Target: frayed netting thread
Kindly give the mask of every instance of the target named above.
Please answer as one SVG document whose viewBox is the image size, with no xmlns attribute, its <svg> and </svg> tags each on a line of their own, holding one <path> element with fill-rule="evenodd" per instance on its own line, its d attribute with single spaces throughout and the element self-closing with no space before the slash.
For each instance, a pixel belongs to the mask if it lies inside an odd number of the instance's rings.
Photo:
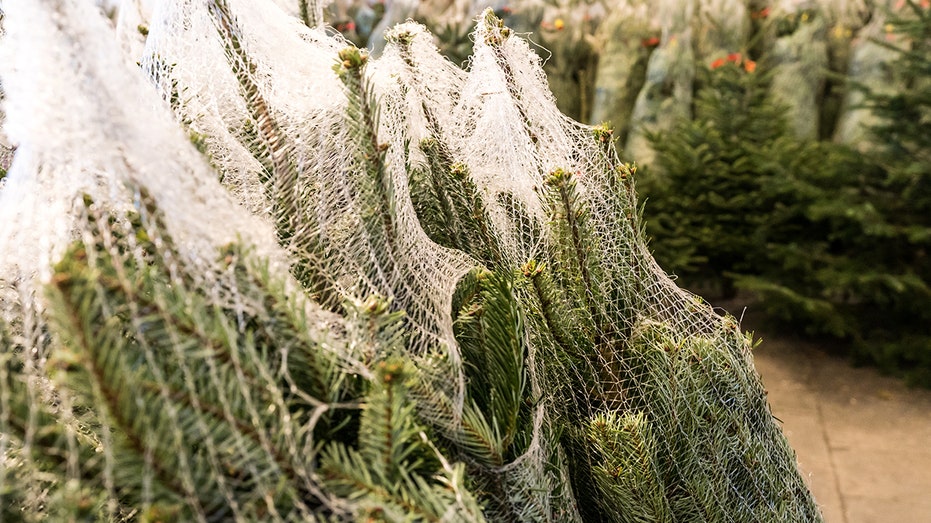
<svg viewBox="0 0 931 523">
<path fill-rule="evenodd" d="M 2 188 L 0 262 L 7 344 L 3 362 L 24 359 L 29 383 L 42 383 L 24 406 L 36 427 L 46 418 L 61 420 L 70 449 L 68 478 L 76 482 L 97 471 L 103 478 L 102 513 L 116 521 L 129 516 L 120 500 L 137 494 L 146 512 L 158 515 L 168 488 L 195 520 L 347 518 L 374 509 L 370 498 L 344 494 L 352 475 L 339 465 L 355 458 L 354 450 L 317 439 L 346 429 L 336 412 L 363 410 L 377 400 L 358 395 L 358 380 L 376 383 L 374 391 L 392 391 L 394 373 L 420 379 L 409 391 L 418 415 L 488 491 L 483 514 L 490 520 L 581 521 L 608 514 L 622 520 L 647 507 L 658 521 L 684 513 L 727 522 L 776 517 L 805 522 L 819 518 L 784 439 L 770 415 L 745 337 L 732 317 L 723 318 L 672 282 L 650 256 L 640 228 L 632 171 L 617 158 L 609 130 L 587 127 L 559 114 L 536 53 L 487 11 L 478 19 L 470 68 L 463 72 L 441 57 L 424 27 L 409 22 L 394 29 L 381 59 L 368 61 L 322 27 L 309 28 L 268 2 L 229 0 L 162 2 L 152 15 L 141 72 L 126 61 L 103 21 L 85 1 L 42 0 L 8 10 L 17 23 L 6 41 L 7 130 L 20 146 L 8 183 Z M 472 454 L 473 428 L 482 422 L 457 331 L 470 311 L 452 310 L 463 280 L 494 281 L 489 270 L 512 274 L 502 285 L 525 310 L 511 315 L 517 345 L 526 346 L 525 436 L 498 455 Z M 452 245 L 424 229 L 420 177 L 438 157 L 456 172 L 473 208 L 460 218 L 483 223 L 475 242 Z M 482 519 L 460 470 L 436 450 L 442 486 L 423 499 L 448 521 Z M 20 420 L 12 405 L 1 421 L 5 466 L 27 460 L 34 429 L 20 439 L 5 434 Z M 48 371 L 78 362 L 91 371 L 87 395 L 74 394 Z M 123 449 L 142 448 L 140 492 L 124 487 Z M 106 359 L 104 349 L 121 341 L 133 339 L 136 359 Z M 121 386 L 155 406 L 129 419 Z M 82 425 L 88 395 L 103 406 L 96 428 Z M 653 463 L 650 477 L 624 476 L 638 460 Z M 84 334 L 79 340 L 55 339 L 56 322 Z M 630 500 L 619 493 L 627 479 L 650 498 Z M 409 357 L 416 370 L 385 361 L 387 354 Z M 17 389 L 4 365 L 4 399 Z M 45 35 L 31 51 L 26 26 Z M 151 426 L 169 427 L 163 441 L 144 431 Z M 104 455 L 85 462 L 85 446 L 101 448 Z M 385 503 L 377 509 L 400 515 L 406 508 Z M 183 450 L 192 439 L 203 441 L 195 455 Z M 561 325 L 553 310 L 581 321 Z M 427 440 L 426 430 L 408 429 L 414 440 Z M 127 322 L 119 332 L 108 317 Z M 136 373 L 138 384 L 117 372 Z"/>
</svg>

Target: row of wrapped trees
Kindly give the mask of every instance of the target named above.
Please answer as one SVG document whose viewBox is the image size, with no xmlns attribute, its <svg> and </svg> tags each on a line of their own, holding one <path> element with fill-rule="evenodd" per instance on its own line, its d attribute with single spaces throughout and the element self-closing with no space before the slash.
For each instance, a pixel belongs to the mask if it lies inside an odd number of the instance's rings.
<svg viewBox="0 0 931 523">
<path fill-rule="evenodd" d="M 519 2 L 494 4 L 497 13 L 518 31 L 535 31 L 534 39 L 551 53 L 544 67 L 561 111 L 584 121 L 611 122 L 624 159 L 637 161 L 643 172 L 647 231 L 662 267 L 681 276 L 683 284 L 726 296 L 748 292 L 783 329 L 841 340 L 842 351 L 917 383 L 929 384 L 928 318 L 923 311 L 931 293 L 926 262 L 928 227 L 924 190 L 928 163 L 921 153 L 927 107 L 928 74 L 921 57 L 927 45 L 928 2 L 920 0 L 879 2 L 700 0 L 639 1 L 620 0 L 599 2 Z M 470 46 L 461 2 L 381 3 L 373 11 L 365 3 L 333 4 L 325 14 L 358 43 L 378 42 L 380 33 L 364 20 L 410 15 L 437 29 L 440 48 L 457 62 L 465 61 Z"/>
<path fill-rule="evenodd" d="M 831 139 L 856 146 L 872 140 L 863 124 L 875 122 L 875 115 L 861 106 L 862 92 L 849 88 L 843 78 L 876 89 L 892 89 L 889 65 L 896 56 L 882 44 L 904 38 L 890 26 L 890 18 L 911 12 L 904 1 L 879 2 L 816 0 L 680 0 L 646 1 L 642 0 L 471 2 L 386 0 L 377 2 L 336 1 L 318 14 L 356 43 L 381 53 L 386 29 L 409 18 L 422 22 L 434 32 L 440 50 L 458 64 L 466 61 L 471 50 L 470 29 L 471 15 L 481 7 L 490 6 L 518 33 L 534 33 L 534 39 L 549 55 L 544 67 L 561 111 L 577 119 L 594 123 L 611 121 L 629 158 L 650 164 L 654 153 L 645 133 L 671 129 L 677 119 L 692 115 L 692 98 L 700 82 L 696 69 L 735 54 L 765 60 L 773 73 L 769 94 L 784 105 L 793 136 L 804 139 Z M 301 2 L 280 0 L 278 4 L 312 22 Z"/>
<path fill-rule="evenodd" d="M 751 340 L 732 317 L 722 316 L 669 281 L 646 250 L 633 184 L 634 170 L 618 160 L 609 128 L 584 126 L 560 114 L 531 46 L 488 10 L 477 20 L 470 68 L 463 70 L 441 56 L 424 27 L 411 23 L 394 28 L 377 61 L 321 26 L 310 27 L 265 1 L 219 0 L 166 1 L 150 18 L 141 69 L 119 44 L 96 7 L 84 0 L 40 0 L 7 4 L 3 74 L 9 135 L 18 148 L 0 202 L 0 509 L 3 520 L 162 521 L 820 521 L 820 515 L 796 468 L 795 458 L 770 411 L 750 354 Z"/>
<path fill-rule="evenodd" d="M 561 111 L 583 120 L 612 122 L 623 157 L 641 165 L 647 234 L 662 268 L 679 275 L 681 284 L 730 299 L 737 293 L 772 320 L 766 330 L 814 336 L 861 363 L 873 364 L 914 384 L 931 385 L 931 322 L 925 305 L 931 298 L 931 276 L 927 264 L 929 230 L 927 196 L 929 162 L 925 156 L 928 114 L 928 1 L 902 0 L 876 2 L 699 0 L 518 3 L 495 4 L 499 14 L 521 30 L 536 31 L 539 44 L 552 52 L 544 67 Z M 412 13 L 430 26 L 455 26 L 457 4 L 423 3 Z M 470 43 L 463 32 L 445 30 L 438 38 L 447 53 L 462 61 Z M 353 7 L 332 13 L 342 20 L 352 20 Z"/>
</svg>

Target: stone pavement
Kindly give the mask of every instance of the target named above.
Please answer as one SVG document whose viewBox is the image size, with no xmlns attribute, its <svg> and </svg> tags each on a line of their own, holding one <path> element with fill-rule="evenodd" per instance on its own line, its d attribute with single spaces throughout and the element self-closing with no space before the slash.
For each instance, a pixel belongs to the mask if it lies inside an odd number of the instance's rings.
<svg viewBox="0 0 931 523">
<path fill-rule="evenodd" d="M 826 523 L 931 523 L 931 391 L 908 388 L 900 381 L 882 376 L 872 369 L 851 367 L 844 359 L 830 356 L 806 344 L 763 337 L 763 342 L 754 352 L 755 365 L 768 391 L 773 414 L 783 422 L 783 429 L 797 454 L 801 470 L 808 480 L 816 500 L 822 508 Z"/>
</svg>

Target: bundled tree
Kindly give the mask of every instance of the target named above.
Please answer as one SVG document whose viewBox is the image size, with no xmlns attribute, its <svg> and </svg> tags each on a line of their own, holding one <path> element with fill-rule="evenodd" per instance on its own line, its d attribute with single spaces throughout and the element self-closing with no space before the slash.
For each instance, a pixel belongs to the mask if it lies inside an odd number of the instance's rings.
<svg viewBox="0 0 931 523">
<path fill-rule="evenodd" d="M 561 115 L 544 84 L 539 57 L 489 10 L 478 19 L 472 68 L 465 73 L 441 57 L 423 27 L 410 23 L 394 30 L 379 60 L 264 3 L 244 0 L 180 1 L 165 6 L 150 30 L 144 76 L 121 56 L 94 8 L 78 0 L 43 0 L 12 4 L 7 14 L 18 21 L 7 42 L 22 52 L 4 77 L 20 150 L 3 195 L 0 270 L 3 301 L 0 371 L 0 505 L 9 519 L 263 521 L 322 520 L 463 521 L 820 520 L 752 365 L 749 336 L 665 278 L 645 249 L 630 168 L 617 160 L 610 130 L 584 126 Z"/>
</svg>

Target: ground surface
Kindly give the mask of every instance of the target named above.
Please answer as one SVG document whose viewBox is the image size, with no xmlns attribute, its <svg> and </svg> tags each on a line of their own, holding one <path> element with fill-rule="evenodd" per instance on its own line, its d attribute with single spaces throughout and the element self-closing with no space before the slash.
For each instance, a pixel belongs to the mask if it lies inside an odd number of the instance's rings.
<svg viewBox="0 0 931 523">
<path fill-rule="evenodd" d="M 769 393 L 769 399 L 774 415 L 783 421 L 783 428 L 799 459 L 800 468 L 807 479 L 827 523 L 931 523 L 931 391 L 908 388 L 901 381 L 882 376 L 871 368 L 852 368 L 846 361 L 801 343 L 767 338 L 764 334 L 763 342 L 754 352 L 755 364 Z"/>
</svg>

